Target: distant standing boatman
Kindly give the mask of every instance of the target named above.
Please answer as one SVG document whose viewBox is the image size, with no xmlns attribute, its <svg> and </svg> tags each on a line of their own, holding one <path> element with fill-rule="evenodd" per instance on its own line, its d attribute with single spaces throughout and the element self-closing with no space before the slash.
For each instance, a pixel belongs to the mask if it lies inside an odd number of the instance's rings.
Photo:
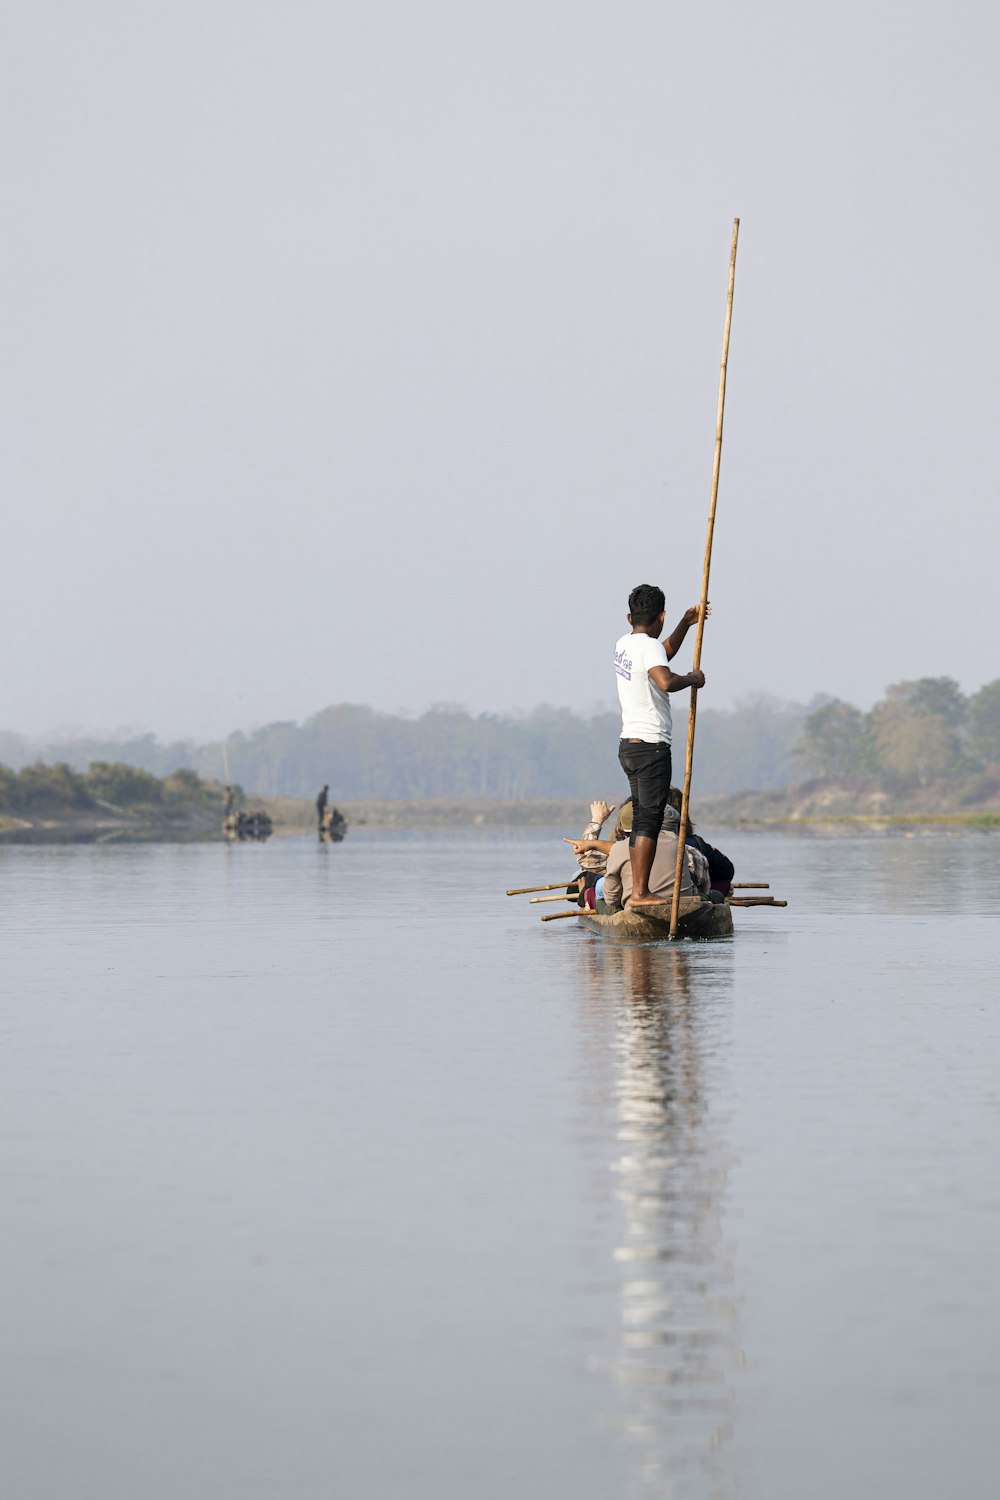
<svg viewBox="0 0 1000 1500">
<path fill-rule="evenodd" d="M 318 821 L 318 826 L 322 830 L 324 823 L 324 817 L 328 803 L 328 797 L 329 785 L 325 784 L 316 799 L 316 806 Z"/>
<path fill-rule="evenodd" d="M 699 606 L 689 608 L 664 643 L 659 639 L 664 627 L 665 596 L 658 586 L 641 584 L 630 592 L 628 620 L 632 631 L 616 641 L 615 664 L 623 720 L 618 759 L 628 778 L 632 795 L 633 821 L 629 850 L 632 881 L 631 907 L 660 903 L 649 891 L 648 882 L 671 783 L 671 711 L 668 694 L 690 687 L 703 688 L 706 679 L 701 671 L 684 674 L 674 673 L 667 664 L 680 648 L 689 629 L 698 620 Z"/>
</svg>

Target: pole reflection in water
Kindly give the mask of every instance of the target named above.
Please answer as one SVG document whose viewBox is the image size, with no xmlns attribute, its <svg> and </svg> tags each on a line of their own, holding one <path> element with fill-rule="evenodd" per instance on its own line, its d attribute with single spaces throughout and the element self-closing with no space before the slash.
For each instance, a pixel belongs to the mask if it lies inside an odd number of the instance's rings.
<svg viewBox="0 0 1000 1500">
<path fill-rule="evenodd" d="M 731 1495 L 730 1442 L 734 1417 L 734 1382 L 740 1356 L 733 1274 L 723 1228 L 728 1163 L 724 1114 L 712 1085 L 731 984 L 731 949 L 675 944 L 624 946 L 594 940 L 580 943 L 584 994 L 592 1035 L 588 1071 L 603 1072 L 611 1048 L 616 1076 L 602 1089 L 612 1118 L 600 1129 L 588 1118 L 586 1136 L 610 1191 L 599 1189 L 598 1197 L 608 1210 L 612 1249 L 604 1225 L 596 1238 L 604 1268 L 599 1283 L 617 1299 L 618 1322 L 592 1337 L 587 1367 L 609 1387 L 601 1422 L 617 1427 L 628 1453 L 629 1495 L 648 1500 Z"/>
</svg>

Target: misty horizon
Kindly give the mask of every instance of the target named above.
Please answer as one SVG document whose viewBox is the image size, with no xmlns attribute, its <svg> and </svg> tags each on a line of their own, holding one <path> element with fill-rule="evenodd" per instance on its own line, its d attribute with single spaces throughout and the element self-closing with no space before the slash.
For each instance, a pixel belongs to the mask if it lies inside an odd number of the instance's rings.
<svg viewBox="0 0 1000 1500">
<path fill-rule="evenodd" d="M 741 220 L 703 703 L 725 708 L 754 689 L 801 703 L 821 688 L 863 703 L 903 677 L 952 675 L 968 688 L 992 675 L 998 518 L 989 443 L 999 390 L 990 332 L 996 318 L 994 161 L 993 13 L 906 10 L 881 7 L 806 8 L 780 0 L 747 9 L 495 3 L 253 8 L 212 0 L 194 10 L 99 3 L 69 11 L 41 3 L 14 10 L 5 29 L 2 154 L 6 200 L 3 487 L 10 515 L 0 629 L 8 643 L 0 722 L 36 735 L 60 726 L 151 725 L 158 734 L 223 734 L 229 726 L 302 719 L 317 703 L 352 701 L 412 712 L 437 701 L 506 710 L 536 702 L 603 704 L 614 693 L 607 660 L 637 581 L 664 587 L 670 624 L 699 596 L 732 220 Z"/>
<path fill-rule="evenodd" d="M 113 767 L 129 766 L 157 778 L 183 770 L 217 782 L 233 782 L 257 794 L 313 797 L 316 785 L 329 781 L 339 796 L 417 799 L 438 797 L 511 798 L 612 795 L 622 776 L 617 750 L 622 721 L 617 707 L 586 716 L 545 704 L 525 714 L 473 714 L 457 705 L 438 704 L 419 715 L 392 715 L 359 704 L 328 705 L 302 721 L 281 720 L 211 741 L 161 741 L 148 732 L 115 739 L 74 737 L 44 743 L 0 731 L 0 772 L 9 798 L 37 795 L 39 766 L 51 765 L 57 785 L 68 788 L 67 775 L 96 769 L 99 782 Z M 929 783 L 941 783 L 963 806 L 987 800 L 1000 790 L 1000 677 L 967 697 L 950 677 L 892 683 L 871 710 L 822 694 L 803 705 L 757 694 L 728 711 L 705 707 L 699 712 L 693 783 L 699 795 L 775 790 L 817 777 L 852 782 L 883 778 L 879 794 L 898 796 L 903 785 L 922 795 Z M 680 703 L 675 724 L 676 767 L 681 768 L 687 728 Z M 27 774 L 25 789 L 16 778 Z"/>
<path fill-rule="evenodd" d="M 160 743 L 221 742 L 234 735 L 251 735 L 279 722 L 301 725 L 336 707 L 369 711 L 376 715 L 411 720 L 436 712 L 458 712 L 476 718 L 485 715 L 514 720 L 523 719 L 540 712 L 568 713 L 582 719 L 621 714 L 617 699 L 587 704 L 542 702 L 520 707 L 498 708 L 494 706 L 438 701 L 411 708 L 398 705 L 383 705 L 345 700 L 324 704 L 296 716 L 266 718 L 233 726 L 220 731 L 165 730 L 151 724 L 127 723 L 114 725 L 63 724 L 33 731 L 11 723 L 0 724 L 0 739 L 6 735 L 33 744 L 57 744 L 70 739 L 95 739 L 112 743 L 152 734 Z M 699 712 L 737 713 L 758 702 L 766 702 L 777 707 L 805 711 L 838 695 L 819 690 L 803 700 L 787 699 L 765 691 L 750 691 L 724 705 L 708 702 L 707 687 L 699 697 Z M 689 693 L 681 692 L 674 704 L 675 719 L 685 722 Z M 860 708 L 868 710 L 878 697 L 867 704 L 854 701 Z"/>
<path fill-rule="evenodd" d="M 616 696 L 586 704 L 539 702 L 530 705 L 506 707 L 439 700 L 414 707 L 343 700 L 327 702 L 294 716 L 263 718 L 222 729 L 166 729 L 147 723 L 122 723 L 115 725 L 65 724 L 34 730 L 10 723 L 0 723 L 0 741 L 5 736 L 33 744 L 57 745 L 66 740 L 102 740 L 110 743 L 151 735 L 160 743 L 220 743 L 235 735 L 250 736 L 274 724 L 290 723 L 300 726 L 335 708 L 349 708 L 412 721 L 435 712 L 458 712 L 474 718 L 486 715 L 518 721 L 540 712 L 565 712 L 584 720 L 621 712 Z M 819 688 L 803 698 L 795 699 L 762 689 L 751 689 L 722 704 L 711 701 L 709 685 L 699 693 L 699 713 L 737 714 L 758 703 L 804 713 L 835 699 L 845 701 L 867 713 L 893 684 L 887 683 L 867 700 L 849 691 L 838 693 Z M 678 724 L 685 723 L 690 693 L 684 691 L 676 695 L 673 713 Z M 961 691 L 969 697 L 994 677 L 982 682 L 964 683 L 955 678 Z M 931 674 L 914 674 L 899 681 L 914 681 Z"/>
</svg>

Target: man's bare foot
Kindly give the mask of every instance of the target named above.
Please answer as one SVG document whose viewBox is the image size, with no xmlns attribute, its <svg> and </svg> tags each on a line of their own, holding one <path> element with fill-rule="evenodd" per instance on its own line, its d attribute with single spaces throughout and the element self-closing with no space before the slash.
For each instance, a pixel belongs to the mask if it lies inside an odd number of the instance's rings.
<svg viewBox="0 0 1000 1500">
<path fill-rule="evenodd" d="M 645 896 L 634 895 L 629 897 L 628 905 L 634 907 L 654 904 L 659 906 L 667 904 L 663 898 L 648 892 Z"/>
</svg>

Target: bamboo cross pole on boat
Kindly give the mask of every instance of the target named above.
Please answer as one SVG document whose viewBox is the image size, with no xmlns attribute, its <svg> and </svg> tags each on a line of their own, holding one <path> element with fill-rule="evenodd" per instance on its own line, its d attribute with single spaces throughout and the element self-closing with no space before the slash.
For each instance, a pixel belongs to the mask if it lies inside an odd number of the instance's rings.
<svg viewBox="0 0 1000 1500">
<path fill-rule="evenodd" d="M 541 915 L 541 921 L 546 922 L 557 920 L 569 917 L 575 917 L 580 915 L 579 909 L 575 908 L 569 911 Z"/>
<path fill-rule="evenodd" d="M 693 664 L 694 672 L 700 669 L 701 652 L 707 608 L 712 548 L 720 473 L 728 356 L 732 316 L 739 223 L 738 217 L 733 223 L 726 311 L 725 315 L 717 413 L 715 448 L 701 594 Z M 676 937 L 685 849 L 685 843 L 692 772 L 698 688 L 692 687 L 691 691 L 684 779 L 675 877 L 671 908 L 670 937 Z"/>
<path fill-rule="evenodd" d="M 532 887 L 507 889 L 506 894 L 508 897 L 518 895 L 564 889 L 570 884 L 573 877 L 569 878 L 571 879 Z"/>
<path fill-rule="evenodd" d="M 528 904 L 538 904 L 544 902 L 564 901 L 569 900 L 576 902 L 578 895 L 568 896 L 565 892 L 561 895 L 549 895 L 532 897 Z"/>
<path fill-rule="evenodd" d="M 769 890 L 769 883 L 765 882 L 741 882 L 739 883 L 732 883 L 731 890 Z"/>
<path fill-rule="evenodd" d="M 727 899 L 729 905 L 747 908 L 748 907 L 768 906 L 775 907 L 787 907 L 788 901 L 771 897 L 731 897 Z"/>
</svg>

